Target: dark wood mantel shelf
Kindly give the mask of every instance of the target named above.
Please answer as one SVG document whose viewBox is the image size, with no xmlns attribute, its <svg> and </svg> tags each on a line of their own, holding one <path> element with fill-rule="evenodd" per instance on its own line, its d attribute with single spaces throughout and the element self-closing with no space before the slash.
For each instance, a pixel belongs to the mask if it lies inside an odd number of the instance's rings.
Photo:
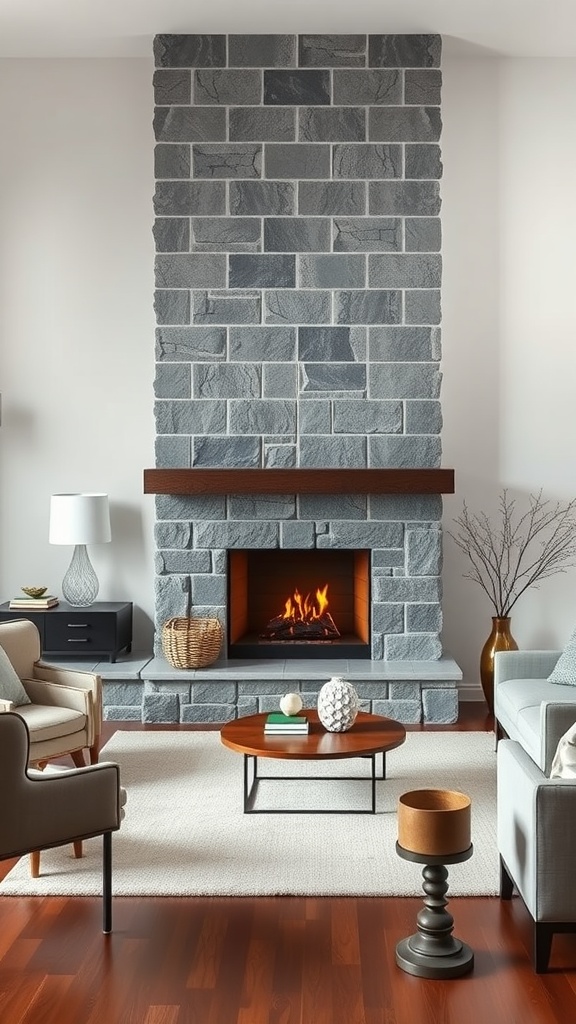
<svg viewBox="0 0 576 1024">
<path fill-rule="evenodd" d="M 433 494 L 454 493 L 454 469 L 409 469 L 401 468 L 379 469 L 319 469 L 297 468 L 247 469 L 172 469 L 144 469 L 144 493 L 179 495 L 268 494 Z"/>
</svg>

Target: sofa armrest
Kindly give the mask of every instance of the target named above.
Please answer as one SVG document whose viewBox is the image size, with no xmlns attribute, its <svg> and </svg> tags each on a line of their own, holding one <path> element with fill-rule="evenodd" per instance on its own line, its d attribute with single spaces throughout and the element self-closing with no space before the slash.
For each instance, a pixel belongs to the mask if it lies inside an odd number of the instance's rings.
<svg viewBox="0 0 576 1024">
<path fill-rule="evenodd" d="M 0 713 L 4 713 L 11 712 L 15 710 L 15 704 L 11 701 L 6 699 L 0 698 Z"/>
<path fill-rule="evenodd" d="M 515 679 L 546 679 L 552 671 L 562 652 L 549 650 L 534 650 L 530 651 L 504 651 L 496 652 L 494 656 L 494 683 L 495 687 L 503 681 Z"/>
<path fill-rule="evenodd" d="M 540 763 L 544 765 L 544 774 L 549 776 L 553 759 L 560 739 L 564 734 L 576 721 L 576 687 L 572 703 L 543 701 L 540 707 L 540 728 L 541 758 Z"/>
<path fill-rule="evenodd" d="M 547 779 L 518 742 L 503 739 L 498 745 L 497 760 L 497 825 L 498 849 L 516 886 L 534 919 L 538 921 L 574 921 L 576 917 L 576 888 L 573 884 L 573 862 L 576 845 L 576 784 L 572 779 Z"/>
</svg>

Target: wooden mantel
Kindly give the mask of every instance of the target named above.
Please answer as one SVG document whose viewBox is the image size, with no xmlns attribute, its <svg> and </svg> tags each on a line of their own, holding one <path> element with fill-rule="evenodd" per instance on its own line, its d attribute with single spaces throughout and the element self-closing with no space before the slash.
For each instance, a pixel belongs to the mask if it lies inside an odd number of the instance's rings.
<svg viewBox="0 0 576 1024">
<path fill-rule="evenodd" d="M 411 469 L 401 468 L 379 469 L 320 469 L 298 468 L 246 469 L 224 469 L 172 468 L 172 469 L 144 469 L 144 493 L 179 495 L 270 494 L 449 494 L 454 493 L 454 469 Z"/>
</svg>

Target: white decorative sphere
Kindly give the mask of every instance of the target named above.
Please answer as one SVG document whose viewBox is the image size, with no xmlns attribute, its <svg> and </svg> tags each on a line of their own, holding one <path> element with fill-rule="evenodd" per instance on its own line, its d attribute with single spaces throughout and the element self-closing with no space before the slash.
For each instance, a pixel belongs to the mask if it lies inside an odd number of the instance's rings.
<svg viewBox="0 0 576 1024">
<path fill-rule="evenodd" d="M 350 729 L 356 718 L 358 711 L 358 696 L 355 689 L 348 681 L 341 677 L 333 677 L 321 687 L 318 698 L 318 714 L 321 722 L 326 729 L 331 732 L 341 732 Z"/>
<path fill-rule="evenodd" d="M 280 708 L 283 714 L 289 716 L 298 714 L 303 705 L 302 699 L 298 693 L 287 693 L 280 699 Z"/>
</svg>

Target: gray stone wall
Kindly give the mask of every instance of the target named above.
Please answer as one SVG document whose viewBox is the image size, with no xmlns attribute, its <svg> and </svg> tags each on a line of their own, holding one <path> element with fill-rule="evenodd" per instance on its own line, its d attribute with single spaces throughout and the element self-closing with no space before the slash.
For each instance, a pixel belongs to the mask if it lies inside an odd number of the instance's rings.
<svg viewBox="0 0 576 1024">
<path fill-rule="evenodd" d="M 440 356 L 441 231 L 440 226 L 440 36 L 340 35 L 193 36 L 161 35 L 154 40 L 156 308 L 156 464 L 161 467 L 438 467 L 441 459 Z M 441 656 L 441 499 L 434 497 L 287 497 L 157 498 L 157 625 L 193 603 L 196 613 L 225 616 L 227 547 L 368 547 L 373 550 L 373 658 L 430 660 Z"/>
</svg>

